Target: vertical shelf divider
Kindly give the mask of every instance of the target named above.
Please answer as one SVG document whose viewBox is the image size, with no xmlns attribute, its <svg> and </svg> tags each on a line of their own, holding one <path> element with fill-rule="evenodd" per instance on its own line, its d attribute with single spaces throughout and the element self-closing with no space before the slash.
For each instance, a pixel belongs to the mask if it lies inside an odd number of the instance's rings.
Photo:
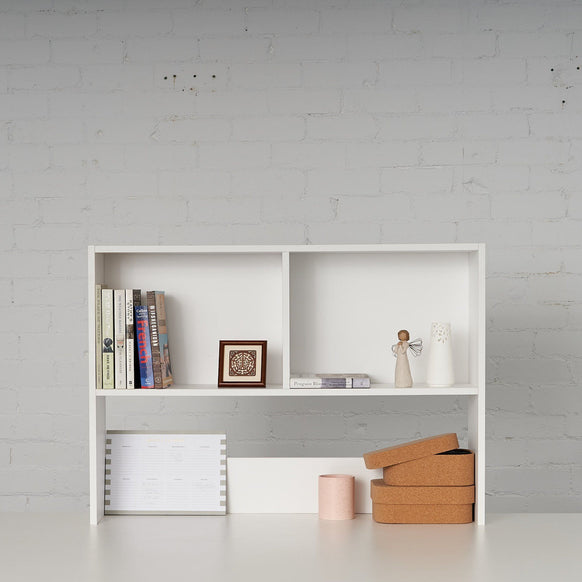
<svg viewBox="0 0 582 582">
<path fill-rule="evenodd" d="M 282 253 L 282 334 L 282 375 L 283 373 L 282 383 L 283 389 L 289 389 L 290 367 L 290 327 L 291 323 L 290 318 L 290 253 L 284 250 Z"/>
</svg>

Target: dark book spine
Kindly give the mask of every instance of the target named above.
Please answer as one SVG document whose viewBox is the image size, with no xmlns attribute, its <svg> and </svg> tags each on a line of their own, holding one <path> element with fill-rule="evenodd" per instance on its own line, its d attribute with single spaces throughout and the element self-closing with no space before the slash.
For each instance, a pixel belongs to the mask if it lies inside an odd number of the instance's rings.
<svg viewBox="0 0 582 582">
<path fill-rule="evenodd" d="M 163 388 L 161 365 L 161 360 L 157 314 L 155 296 L 155 291 L 147 291 L 146 297 L 148 314 L 149 318 L 150 336 L 154 382 L 154 386 L 157 390 Z"/>
<path fill-rule="evenodd" d="M 135 388 L 141 388 L 140 368 L 139 351 L 137 341 L 137 335 L 134 330 L 134 368 L 135 372 L 134 381 Z M 133 292 L 134 325 L 135 327 L 135 311 L 136 307 L 141 306 L 141 289 L 135 289 L 131 292 Z"/>
<path fill-rule="evenodd" d="M 168 336 L 168 331 L 165 304 L 165 295 L 163 291 L 156 291 L 155 294 L 158 326 L 160 350 L 162 381 L 164 388 L 171 386 L 173 383 Z"/>
<path fill-rule="evenodd" d="M 151 347 L 150 341 L 149 320 L 147 306 L 140 306 L 135 307 L 135 319 L 137 346 L 141 384 L 141 388 L 154 388 L 154 384 Z"/>
</svg>

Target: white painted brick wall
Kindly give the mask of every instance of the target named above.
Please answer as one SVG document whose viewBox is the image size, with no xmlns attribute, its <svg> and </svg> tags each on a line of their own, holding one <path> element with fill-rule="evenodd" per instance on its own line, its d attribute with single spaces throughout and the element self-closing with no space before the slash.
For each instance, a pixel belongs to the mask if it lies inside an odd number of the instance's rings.
<svg viewBox="0 0 582 582">
<path fill-rule="evenodd" d="M 251 0 L 143 0 L 27 1 L 0 1 L 0 333 L 3 371 L 0 382 L 0 511 L 78 510 L 87 507 L 86 294 L 86 248 L 88 244 L 206 244 L 436 242 L 484 242 L 488 244 L 488 501 L 491 511 L 579 511 L 582 507 L 582 299 L 582 58 L 582 8 L 570 1 L 451 1 Z M 121 401 L 109 411 L 110 424 L 122 428 L 165 428 L 230 429 L 232 455 L 357 455 L 373 447 L 452 429 L 466 440 L 466 403 L 462 399 L 422 400 L 280 399 L 228 399 L 175 403 L 153 398 L 132 409 Z"/>
</svg>

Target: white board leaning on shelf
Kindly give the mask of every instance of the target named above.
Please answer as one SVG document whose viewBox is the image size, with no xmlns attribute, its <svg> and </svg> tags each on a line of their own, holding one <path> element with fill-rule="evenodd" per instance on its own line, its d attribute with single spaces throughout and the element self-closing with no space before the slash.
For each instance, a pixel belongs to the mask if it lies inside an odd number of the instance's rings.
<svg viewBox="0 0 582 582">
<path fill-rule="evenodd" d="M 226 513 L 226 434 L 172 433 L 133 431 L 113 431 L 107 431 L 106 443 L 105 486 L 105 514 L 146 514 L 221 515 Z"/>
</svg>

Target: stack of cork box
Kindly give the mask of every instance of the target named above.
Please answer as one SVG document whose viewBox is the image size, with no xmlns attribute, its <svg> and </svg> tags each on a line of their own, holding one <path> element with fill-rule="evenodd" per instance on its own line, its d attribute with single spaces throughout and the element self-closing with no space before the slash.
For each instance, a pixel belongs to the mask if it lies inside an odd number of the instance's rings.
<svg viewBox="0 0 582 582">
<path fill-rule="evenodd" d="M 366 467 L 370 469 L 383 468 L 383 479 L 375 479 L 371 481 L 371 494 L 374 520 L 381 523 L 467 523 L 473 521 L 473 505 L 475 498 L 474 475 L 474 453 L 465 449 L 460 449 L 456 433 L 448 433 L 370 452 L 363 455 Z"/>
</svg>

